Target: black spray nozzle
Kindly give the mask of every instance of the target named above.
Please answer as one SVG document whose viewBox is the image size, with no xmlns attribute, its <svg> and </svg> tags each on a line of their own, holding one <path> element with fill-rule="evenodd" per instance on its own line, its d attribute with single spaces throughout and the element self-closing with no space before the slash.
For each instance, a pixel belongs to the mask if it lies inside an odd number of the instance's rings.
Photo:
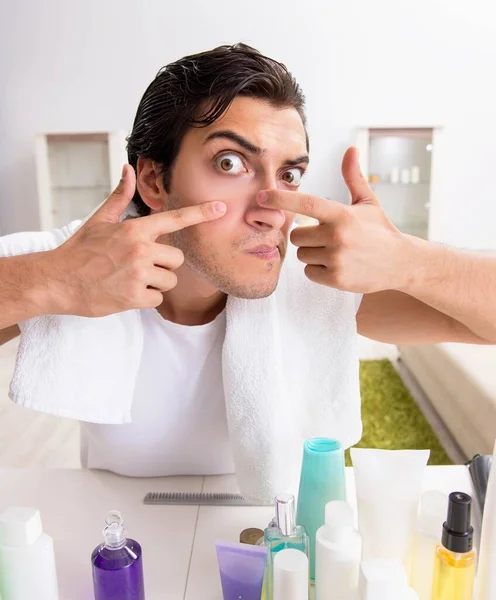
<svg viewBox="0 0 496 600">
<path fill-rule="evenodd" d="M 471 525 L 471 507 L 472 499 L 470 495 L 462 492 L 454 492 L 449 495 L 448 512 L 447 519 L 443 526 L 442 542 L 445 547 L 453 552 L 464 553 L 471 551 L 473 546 L 473 528 Z"/>
</svg>

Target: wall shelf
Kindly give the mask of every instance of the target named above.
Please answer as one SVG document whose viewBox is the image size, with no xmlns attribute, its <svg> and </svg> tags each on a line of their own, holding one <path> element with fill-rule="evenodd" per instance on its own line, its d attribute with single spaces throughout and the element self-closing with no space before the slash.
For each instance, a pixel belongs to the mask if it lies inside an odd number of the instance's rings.
<svg viewBox="0 0 496 600">
<path fill-rule="evenodd" d="M 402 126 L 389 128 L 384 127 L 363 129 L 358 130 L 357 145 L 360 153 L 362 170 L 368 179 L 376 175 L 380 180 L 374 183 L 370 182 L 371 188 L 375 191 L 386 214 L 399 230 L 418 237 L 428 238 L 431 179 L 431 168 L 434 130 L 429 128 L 411 128 Z M 414 166 L 420 179 L 419 183 L 402 183 L 401 173 L 405 170 L 413 171 Z M 392 182 L 395 178 L 401 178 L 396 184 Z"/>
<path fill-rule="evenodd" d="M 45 230 L 61 227 L 73 220 L 84 218 L 94 211 L 106 198 L 119 182 L 123 166 L 127 161 L 125 146 L 125 131 L 114 132 L 86 132 L 74 133 L 47 132 L 36 135 L 36 160 L 39 204 L 41 228 Z"/>
<path fill-rule="evenodd" d="M 405 183 L 378 182 L 376 183 L 370 183 L 371 187 L 383 186 L 392 187 L 411 187 L 413 188 L 425 186 L 429 187 L 431 185 L 430 182 L 409 183 L 405 184 Z"/>
</svg>

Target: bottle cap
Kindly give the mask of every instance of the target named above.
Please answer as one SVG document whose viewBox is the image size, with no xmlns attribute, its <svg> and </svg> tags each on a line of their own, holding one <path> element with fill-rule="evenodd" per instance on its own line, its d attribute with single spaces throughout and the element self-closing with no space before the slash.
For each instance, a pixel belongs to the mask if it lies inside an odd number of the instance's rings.
<svg viewBox="0 0 496 600">
<path fill-rule="evenodd" d="M 41 518 L 40 512 L 37 509 L 24 507 L 12 507 L 5 510 L 0 516 L 0 546 L 29 546 L 35 543 L 43 533 Z"/>
<path fill-rule="evenodd" d="M 354 529 L 354 514 L 351 505 L 345 501 L 337 500 L 326 503 L 325 511 L 326 537 L 329 542 L 340 542 L 346 534 L 352 532 Z"/>
<path fill-rule="evenodd" d="M 443 527 L 443 523 L 446 517 L 448 504 L 448 496 L 442 492 L 434 490 L 424 491 L 421 497 L 420 508 L 417 521 L 418 529 L 429 536 L 440 540 Z"/>
<path fill-rule="evenodd" d="M 307 555 L 300 550 L 287 548 L 282 550 L 275 554 L 274 563 L 273 600 L 308 600 L 309 586 L 309 563 Z"/>
<path fill-rule="evenodd" d="M 239 539 L 240 543 L 243 543 L 251 545 L 257 545 L 257 543 L 264 535 L 263 531 L 259 529 L 255 528 L 249 528 L 244 530 L 240 533 L 240 537 Z"/>
<path fill-rule="evenodd" d="M 103 531 L 105 546 L 112 549 L 118 549 L 124 547 L 127 541 L 121 513 L 118 511 L 113 510 L 106 513 L 105 520 L 106 526 Z"/>
<path fill-rule="evenodd" d="M 406 594 L 408 589 L 406 572 L 402 564 L 399 560 L 391 559 L 369 559 L 362 562 L 360 566 L 359 585 L 360 599 L 365 600 L 402 600 Z"/>
<path fill-rule="evenodd" d="M 452 552 L 463 553 L 471 551 L 473 546 L 473 528 L 470 523 L 471 519 L 471 506 L 472 498 L 468 494 L 461 492 L 453 492 L 449 495 L 448 512 L 447 521 L 443 524 L 442 539 L 442 545 Z"/>
<path fill-rule="evenodd" d="M 296 527 L 295 504 L 295 499 L 293 495 L 289 494 L 279 494 L 276 498 L 276 517 L 277 525 L 283 535 L 288 536 L 294 533 Z"/>
</svg>

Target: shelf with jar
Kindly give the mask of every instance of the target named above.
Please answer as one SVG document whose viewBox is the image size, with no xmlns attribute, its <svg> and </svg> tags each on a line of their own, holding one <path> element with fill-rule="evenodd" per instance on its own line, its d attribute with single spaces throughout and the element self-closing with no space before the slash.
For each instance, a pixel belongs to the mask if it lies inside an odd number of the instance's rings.
<svg viewBox="0 0 496 600">
<path fill-rule="evenodd" d="M 411 185 L 430 185 L 430 181 L 421 181 L 420 176 L 420 170 L 418 166 L 414 165 L 413 166 L 401 168 L 397 167 L 393 167 L 387 176 L 383 176 L 378 173 L 371 173 L 368 178 L 370 183 L 376 185 L 400 185 L 404 186 Z"/>
</svg>

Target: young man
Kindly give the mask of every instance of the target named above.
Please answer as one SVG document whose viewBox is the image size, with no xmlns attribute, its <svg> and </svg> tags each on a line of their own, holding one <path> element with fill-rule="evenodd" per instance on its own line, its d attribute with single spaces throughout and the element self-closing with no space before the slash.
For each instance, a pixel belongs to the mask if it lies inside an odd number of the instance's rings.
<svg viewBox="0 0 496 600">
<path fill-rule="evenodd" d="M 403 235 L 392 225 L 360 172 L 356 150 L 350 148 L 343 159 L 343 174 L 352 196 L 351 207 L 297 192 L 310 158 L 302 92 L 284 66 L 241 44 L 182 59 L 162 70 L 143 95 L 129 140 L 129 163 L 118 188 L 94 216 L 58 247 L 37 253 L 0 259 L 2 327 L 42 314 L 67 314 L 97 317 L 140 308 L 145 342 L 135 383 L 131 423 L 120 425 L 86 423 L 84 429 L 83 463 L 129 475 L 207 474 L 232 472 L 235 468 L 232 452 L 233 430 L 227 423 L 221 354 L 226 330 L 226 298 L 265 299 L 276 290 L 289 244 L 295 245 L 306 277 L 316 285 L 336 289 L 336 307 L 353 293 L 359 333 L 377 340 L 405 344 L 425 344 L 447 341 L 496 344 L 496 309 L 484 299 L 496 296 L 495 257 L 458 251 Z M 295 212 L 316 218 L 319 225 L 292 229 Z M 350 335 L 356 335 L 354 310 L 338 317 L 336 323 L 346 321 Z M 139 218 L 119 221 L 131 198 Z M 3 238 L 3 255 L 16 254 L 13 241 Z M 358 358 L 352 354 L 340 358 L 356 364 Z"/>
</svg>

